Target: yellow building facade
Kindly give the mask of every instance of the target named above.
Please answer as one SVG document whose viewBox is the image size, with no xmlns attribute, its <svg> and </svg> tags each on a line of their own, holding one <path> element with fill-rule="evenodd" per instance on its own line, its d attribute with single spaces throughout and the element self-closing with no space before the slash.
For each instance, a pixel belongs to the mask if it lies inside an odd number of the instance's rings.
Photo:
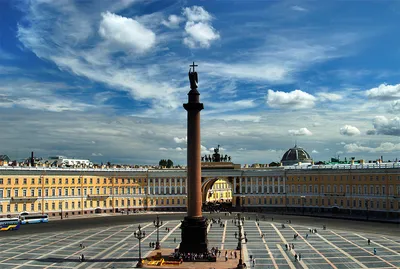
<svg viewBox="0 0 400 269">
<path fill-rule="evenodd" d="M 232 202 L 232 186 L 230 183 L 223 179 L 218 179 L 212 186 L 208 191 L 207 200 L 207 202 Z"/>
<path fill-rule="evenodd" d="M 400 165 L 393 164 L 312 166 L 300 167 L 250 168 L 241 168 L 237 166 L 211 169 L 209 164 L 202 172 L 203 193 L 208 194 L 210 189 L 221 190 L 223 195 L 214 199 L 231 199 L 234 207 L 247 210 L 266 211 L 282 211 L 302 213 L 337 212 L 345 214 L 372 214 L 384 216 L 398 216 L 400 212 Z M 141 210 L 156 210 L 185 211 L 187 198 L 186 169 L 87 169 L 0 167 L 0 216 L 16 215 L 24 211 L 49 214 L 50 216 L 73 215 Z"/>
</svg>

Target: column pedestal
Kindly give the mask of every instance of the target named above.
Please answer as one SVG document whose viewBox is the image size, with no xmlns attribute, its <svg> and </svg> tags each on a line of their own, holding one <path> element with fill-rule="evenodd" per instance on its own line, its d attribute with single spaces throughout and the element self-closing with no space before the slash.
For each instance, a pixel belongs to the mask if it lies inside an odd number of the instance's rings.
<svg viewBox="0 0 400 269">
<path fill-rule="evenodd" d="M 182 243 L 181 241 L 179 252 L 184 253 L 203 253 L 208 251 L 207 247 L 208 243 L 207 236 L 207 223 L 205 217 L 185 217 L 182 222 L 181 229 L 181 233 Z"/>
</svg>

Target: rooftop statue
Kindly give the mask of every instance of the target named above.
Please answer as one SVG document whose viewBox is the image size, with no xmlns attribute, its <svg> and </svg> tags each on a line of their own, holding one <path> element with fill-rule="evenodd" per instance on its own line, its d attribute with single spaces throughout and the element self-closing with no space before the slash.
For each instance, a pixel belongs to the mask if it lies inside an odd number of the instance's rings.
<svg viewBox="0 0 400 269">
<path fill-rule="evenodd" d="M 190 68 L 188 74 L 190 82 L 190 88 L 193 89 L 197 89 L 198 87 L 198 76 L 196 71 L 195 73 L 195 67 L 198 66 L 194 64 L 194 61 L 193 64 L 191 66 L 192 68 Z M 191 70 L 193 67 L 193 71 L 191 71 Z"/>
</svg>

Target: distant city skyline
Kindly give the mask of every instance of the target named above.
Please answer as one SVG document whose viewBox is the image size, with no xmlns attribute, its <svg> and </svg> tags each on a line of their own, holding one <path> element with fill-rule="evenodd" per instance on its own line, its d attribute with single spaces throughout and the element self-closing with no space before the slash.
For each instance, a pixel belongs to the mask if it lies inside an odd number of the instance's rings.
<svg viewBox="0 0 400 269">
<path fill-rule="evenodd" d="M 400 150 L 400 91 L 399 70 L 396 64 L 400 59 L 400 37 L 396 34 L 399 23 L 400 1 L 231 1 L 228 6 L 225 1 L 61 1 L 0 1 L 0 111 L 1 137 L 0 152 L 14 158 L 29 157 L 31 151 L 42 157 L 57 155 L 89 159 L 97 163 L 104 162 L 143 164 L 157 164 L 160 159 L 171 159 L 177 164 L 186 165 L 186 112 L 181 105 L 186 102 L 189 85 L 187 73 L 192 62 L 198 63 L 199 89 L 205 108 L 202 112 L 202 154 L 212 154 L 214 146 L 221 145 L 221 153 L 230 155 L 235 163 L 248 164 L 278 162 L 284 153 L 296 143 L 307 151 L 314 160 L 329 160 L 334 157 L 374 160 L 383 156 L 385 160 L 395 160 Z"/>
</svg>

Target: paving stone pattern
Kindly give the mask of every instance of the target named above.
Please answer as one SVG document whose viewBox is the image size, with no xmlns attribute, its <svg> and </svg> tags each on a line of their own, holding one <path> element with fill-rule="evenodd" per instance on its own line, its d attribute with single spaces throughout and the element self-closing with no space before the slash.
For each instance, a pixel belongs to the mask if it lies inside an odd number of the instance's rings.
<svg viewBox="0 0 400 269">
<path fill-rule="evenodd" d="M 382 236 L 378 234 L 366 234 L 361 232 L 337 230 L 325 230 L 319 229 L 317 234 L 310 233 L 308 228 L 321 228 L 285 224 L 287 228 L 281 228 L 281 223 L 260 221 L 258 226 L 254 221 L 246 220 L 243 227 L 249 241 L 244 246 L 244 260 L 248 266 L 253 264 L 249 257 L 255 258 L 254 268 L 264 269 L 269 268 L 316 268 L 320 269 L 329 268 L 400 268 L 400 236 Z M 0 238 L 0 268 L 4 269 L 73 268 L 132 268 L 136 263 L 138 255 L 138 241 L 133 235 L 139 225 L 135 224 L 92 229 L 85 229 L 55 233 L 44 233 L 27 236 L 19 236 L 17 231 L 13 231 L 15 236 Z M 225 255 L 224 249 L 235 249 L 238 243 L 233 234 L 238 231 L 231 219 L 224 219 L 225 227 L 221 227 L 217 224 L 213 224 L 208 233 L 209 247 L 219 247 Z M 163 248 L 178 248 L 180 237 L 180 220 L 175 221 L 165 221 L 159 231 L 160 241 Z M 149 242 L 156 242 L 156 233 L 153 223 L 142 223 L 141 226 L 146 233 L 146 237 L 142 242 L 142 251 L 143 257 L 152 250 L 149 246 Z M 295 248 L 290 251 L 285 251 L 285 243 L 294 244 Z M 86 256 L 86 262 L 79 262 L 78 257 L 82 253 Z M 294 261 L 294 253 L 301 254 L 301 261 Z M 297 239 L 292 238 L 295 233 L 300 234 Z M 367 238 L 371 239 L 371 245 L 367 245 Z M 80 243 L 85 245 L 84 250 L 79 247 Z M 375 247 L 377 251 L 377 256 L 372 252 Z M 310 234 L 306 240 L 306 233 Z M 263 232 L 264 238 L 260 237 Z"/>
</svg>

